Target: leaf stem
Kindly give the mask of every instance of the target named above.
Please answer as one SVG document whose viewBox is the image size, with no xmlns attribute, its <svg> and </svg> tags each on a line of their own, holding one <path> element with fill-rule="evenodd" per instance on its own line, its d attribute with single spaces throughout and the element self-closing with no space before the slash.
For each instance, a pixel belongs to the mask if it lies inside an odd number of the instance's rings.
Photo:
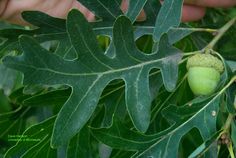
<svg viewBox="0 0 236 158">
<path fill-rule="evenodd" d="M 213 29 L 208 29 L 207 28 L 208 32 L 217 33 L 217 34 L 207 46 L 201 50 L 199 50 L 191 52 L 184 53 L 183 56 L 189 56 L 199 53 L 204 53 L 202 52 L 208 53 L 213 51 L 211 51 L 215 45 L 220 39 L 227 31 L 236 21 L 236 17 L 232 19 L 228 22 L 222 27 L 217 31 Z M 199 30 L 202 28 L 196 28 Z"/>
<path fill-rule="evenodd" d="M 203 50 L 196 50 L 198 51 L 188 52 L 184 53 L 183 56 L 189 56 L 199 53 L 203 53 L 205 51 Z"/>
<path fill-rule="evenodd" d="M 217 29 L 205 28 L 192 28 L 191 30 L 195 31 L 199 31 L 212 33 L 216 33 L 219 31 Z"/>
<path fill-rule="evenodd" d="M 234 82 L 236 81 L 236 76 L 233 76 L 226 86 L 219 92 L 221 94 Z"/>
<path fill-rule="evenodd" d="M 218 30 L 217 34 L 209 44 L 207 45 L 205 49 L 213 49 L 213 48 L 215 45 L 219 40 L 225 33 L 236 21 L 236 17 L 232 19 L 221 28 Z"/>
<path fill-rule="evenodd" d="M 235 115 L 234 115 L 230 113 L 228 117 L 224 126 L 224 131 L 222 132 L 229 133 L 230 133 L 231 122 L 233 121 Z M 235 158 L 232 145 L 232 141 L 230 141 L 230 143 L 227 147 L 230 154 L 231 158 Z M 236 107 L 236 98 L 235 96 L 234 107 Z"/>
<path fill-rule="evenodd" d="M 176 29 L 179 30 L 186 30 L 186 29 L 191 31 L 198 32 L 203 32 L 216 33 L 218 32 L 218 29 L 204 28 L 195 28 L 189 27 L 191 28 L 186 27 L 188 28 L 183 27 L 180 27 Z"/>
<path fill-rule="evenodd" d="M 236 97 L 235 95 L 234 102 L 234 107 L 236 111 Z"/>
<path fill-rule="evenodd" d="M 223 131 L 224 133 L 228 133 L 230 128 L 231 123 L 234 117 L 234 115 L 233 114 L 229 114 L 229 115 L 224 126 L 224 130 Z"/>
<path fill-rule="evenodd" d="M 228 146 L 228 150 L 231 158 L 235 158 L 232 145 L 232 142 L 230 142 L 230 144 Z"/>
</svg>

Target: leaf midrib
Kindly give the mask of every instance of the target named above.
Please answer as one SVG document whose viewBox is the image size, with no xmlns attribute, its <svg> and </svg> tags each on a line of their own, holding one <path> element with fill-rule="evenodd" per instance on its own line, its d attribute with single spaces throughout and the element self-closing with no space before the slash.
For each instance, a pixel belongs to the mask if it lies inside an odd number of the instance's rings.
<svg viewBox="0 0 236 158">
<path fill-rule="evenodd" d="M 179 54 L 174 54 L 176 55 L 167 56 L 169 57 L 162 58 L 155 60 L 153 60 L 145 62 L 128 67 L 118 69 L 114 69 L 102 72 L 85 73 L 75 73 L 61 72 L 56 70 L 45 68 L 38 68 L 34 66 L 30 65 L 28 65 L 21 63 L 22 64 L 18 63 L 15 63 L 15 66 L 23 66 L 27 68 L 28 67 L 36 70 L 37 71 L 46 71 L 62 75 L 67 76 L 85 76 L 104 75 L 111 74 L 119 72 L 127 71 L 133 69 L 146 66 L 147 65 L 149 65 L 157 63 L 165 59 L 165 60 L 174 57 L 172 56 L 176 56 Z"/>
</svg>

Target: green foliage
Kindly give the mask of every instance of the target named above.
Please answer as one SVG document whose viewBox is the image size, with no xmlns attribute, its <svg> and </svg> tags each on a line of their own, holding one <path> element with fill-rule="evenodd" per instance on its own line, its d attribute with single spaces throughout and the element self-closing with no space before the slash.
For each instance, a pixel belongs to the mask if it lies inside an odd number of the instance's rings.
<svg viewBox="0 0 236 158">
<path fill-rule="evenodd" d="M 197 156 L 210 157 L 226 157 L 235 152 L 235 95 L 236 89 L 234 81 L 235 72 L 235 40 L 231 40 L 236 34 L 235 29 L 229 29 L 215 46 L 220 54 L 216 54 L 224 64 L 225 69 L 215 93 L 209 96 L 194 96 L 190 89 L 186 79 L 186 61 L 191 55 L 201 52 L 214 37 L 210 33 L 215 33 L 228 21 L 233 18 L 235 9 L 226 10 L 216 9 L 210 10 L 202 21 L 180 25 L 182 0 L 165 0 L 162 6 L 155 0 L 130 0 L 127 12 L 123 13 L 120 8 L 121 0 L 78 0 L 85 6 L 91 10 L 96 16 L 96 21 L 89 23 L 79 11 L 74 9 L 69 12 L 66 20 L 52 17 L 44 13 L 36 11 L 27 11 L 22 13 L 23 18 L 34 26 L 27 28 L 2 23 L 0 33 L 0 156 L 11 157 L 66 157 L 70 158 L 81 157 L 158 157 L 193 157 Z M 231 140 L 229 146 L 216 144 L 223 133 L 227 133 Z M 140 23 L 135 20 L 143 8 L 148 18 Z M 226 46 L 218 47 L 225 42 Z"/>
</svg>

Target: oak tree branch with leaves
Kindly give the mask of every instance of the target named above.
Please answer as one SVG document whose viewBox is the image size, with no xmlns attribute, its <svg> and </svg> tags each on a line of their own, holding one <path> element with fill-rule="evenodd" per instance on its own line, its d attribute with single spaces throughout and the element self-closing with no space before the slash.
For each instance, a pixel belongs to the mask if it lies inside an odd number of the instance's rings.
<svg viewBox="0 0 236 158">
<path fill-rule="evenodd" d="M 235 5 L 235 0 L 216 1 L 199 0 L 197 1 L 167 0 L 160 2 L 156 0 L 131 0 L 127 1 L 117 0 L 105 0 L 51 1 L 44 4 L 40 1 L 27 1 L 29 5 L 18 4 L 13 1 L 1 0 L 0 5 L 0 17 L 8 22 L 0 21 L 0 156 L 7 158 L 18 157 L 77 158 L 100 157 L 104 158 L 151 157 L 155 158 L 196 157 L 235 157 L 236 149 L 236 103 L 235 98 L 236 92 L 235 75 L 236 65 L 235 61 L 236 43 L 236 8 L 211 8 L 206 11 L 204 7 L 229 7 Z M 181 23 L 181 21 L 190 21 L 202 18 L 205 13 L 204 18 L 196 22 Z M 11 24 L 7 22 L 17 23 L 22 25 Z M 31 10 L 34 5 L 38 7 Z M 54 9 L 49 8 L 54 5 Z M 59 9 L 64 6 L 64 10 Z"/>
</svg>

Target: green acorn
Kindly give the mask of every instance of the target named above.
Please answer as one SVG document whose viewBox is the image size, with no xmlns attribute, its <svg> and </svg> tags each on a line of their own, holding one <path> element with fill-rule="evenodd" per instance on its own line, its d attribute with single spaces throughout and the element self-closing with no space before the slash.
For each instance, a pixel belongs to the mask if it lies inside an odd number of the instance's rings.
<svg viewBox="0 0 236 158">
<path fill-rule="evenodd" d="M 188 59 L 187 63 L 188 75 L 188 82 L 191 89 L 195 95 L 209 95 L 213 93 L 218 84 L 220 80 L 220 77 L 224 70 L 223 62 L 216 57 L 210 54 L 197 54 Z"/>
</svg>

